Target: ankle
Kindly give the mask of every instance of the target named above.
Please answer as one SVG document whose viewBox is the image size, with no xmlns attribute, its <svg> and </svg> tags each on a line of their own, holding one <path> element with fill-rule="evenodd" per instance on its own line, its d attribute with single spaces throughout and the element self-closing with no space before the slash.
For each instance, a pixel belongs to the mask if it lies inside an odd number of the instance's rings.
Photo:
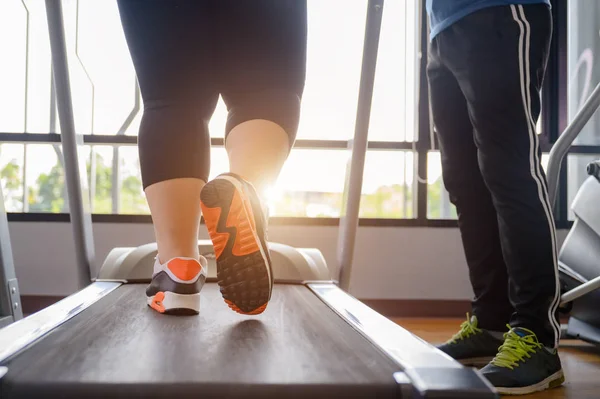
<svg viewBox="0 0 600 399">
<path fill-rule="evenodd" d="M 176 258 L 185 259 L 192 259 L 196 260 L 200 262 L 200 256 L 198 252 L 182 251 L 171 251 L 157 254 L 156 258 L 160 264 L 165 264 L 171 260 Z"/>
</svg>

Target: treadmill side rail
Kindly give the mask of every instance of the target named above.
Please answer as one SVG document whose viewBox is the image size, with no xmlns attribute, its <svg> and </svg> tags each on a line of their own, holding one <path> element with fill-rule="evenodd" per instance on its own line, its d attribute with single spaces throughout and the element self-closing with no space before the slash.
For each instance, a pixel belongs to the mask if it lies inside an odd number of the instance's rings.
<svg viewBox="0 0 600 399">
<path fill-rule="evenodd" d="M 298 249 L 287 245 L 269 242 L 269 247 L 272 261 L 273 273 L 276 282 L 301 283 L 308 281 L 330 281 L 330 274 L 323 256 L 319 250 L 311 248 L 305 249 Z M 115 248 L 108 255 L 98 275 L 97 281 L 111 281 L 118 280 L 132 282 L 141 282 L 150 281 L 153 271 L 153 267 L 157 251 L 157 243 L 152 243 L 133 248 Z M 216 279 L 216 264 L 212 242 L 208 240 L 198 240 L 199 253 L 208 260 L 208 279 Z"/>
<path fill-rule="evenodd" d="M 0 330 L 0 362 L 4 361 L 39 339 L 46 334 L 81 312 L 108 294 L 121 285 L 121 283 L 111 282 L 97 282 L 44 309 L 10 325 Z"/>
<path fill-rule="evenodd" d="M 370 308 L 333 284 L 316 283 L 307 285 L 319 298 L 348 323 L 395 362 L 411 381 L 415 388 L 416 398 L 497 398 L 494 388 L 485 381 L 481 375 L 472 370 L 467 369 L 447 355 Z M 440 378 L 444 375 L 455 376 L 452 378 Z M 476 396 L 467 395 L 471 390 Z"/>
<path fill-rule="evenodd" d="M 408 369 L 404 372 L 413 385 L 413 398 L 418 399 L 438 398 L 451 399 L 494 399 L 499 398 L 494 387 L 482 376 L 478 370 L 471 368 L 451 369 L 434 367 L 425 369 Z"/>
<path fill-rule="evenodd" d="M 15 269 L 7 217 L 4 204 L 4 198 L 0 186 L 0 328 L 5 324 L 22 319 L 23 316 L 19 290 Z"/>
</svg>

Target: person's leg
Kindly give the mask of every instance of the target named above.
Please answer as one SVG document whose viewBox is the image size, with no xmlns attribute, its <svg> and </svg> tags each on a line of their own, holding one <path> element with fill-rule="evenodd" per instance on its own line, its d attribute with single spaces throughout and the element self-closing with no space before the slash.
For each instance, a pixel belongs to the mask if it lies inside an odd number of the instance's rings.
<svg viewBox="0 0 600 399">
<path fill-rule="evenodd" d="M 299 120 L 300 103 L 304 87 L 306 60 L 306 2 L 302 0 L 264 0 L 249 2 L 224 0 L 219 3 L 219 36 L 222 40 L 219 52 L 220 91 L 228 108 L 228 119 L 226 129 L 226 147 L 230 161 L 230 173 L 217 177 L 202 190 L 202 207 L 207 227 L 215 248 L 219 284 L 225 300 L 234 311 L 246 314 L 263 313 L 270 298 L 273 282 L 266 234 L 267 222 L 263 203 L 266 190 L 274 184 L 294 142 Z"/>
<path fill-rule="evenodd" d="M 163 263 L 175 257 L 199 258 L 198 245 L 198 236 L 200 220 L 200 211 L 199 200 L 201 191 L 205 184 L 204 179 L 192 178 L 176 178 L 159 182 L 146 187 L 145 194 L 151 211 L 158 251 L 158 258 Z"/>
<path fill-rule="evenodd" d="M 496 211 L 493 205 L 491 195 L 484 182 L 479 168 L 473 134 L 473 127 L 469 117 L 466 100 L 454 76 L 439 57 L 440 49 L 445 49 L 448 44 L 445 39 L 445 33 L 441 32 L 433 41 L 430 47 L 428 66 L 427 70 L 432 116 L 440 148 L 443 180 L 451 201 L 457 208 L 458 222 L 474 295 L 472 307 L 474 317 L 467 321 L 460 333 L 445 344 L 440 346 L 441 350 L 458 360 L 469 365 L 485 364 L 492 359 L 501 343 L 502 332 L 510 319 L 513 309 L 508 299 L 508 280 L 506 267 L 501 250 Z M 485 334 L 483 330 L 486 330 L 492 334 Z"/>
<path fill-rule="evenodd" d="M 560 329 L 556 314 L 559 298 L 559 286 L 554 224 L 544 175 L 540 162 L 540 150 L 535 124 L 540 112 L 540 92 L 546 64 L 552 27 L 550 11 L 546 5 L 492 7 L 467 16 L 451 28 L 453 48 L 447 52 L 450 65 L 467 99 L 471 120 L 474 127 L 480 169 L 497 211 L 503 255 L 508 268 L 509 282 L 509 297 L 515 309 L 510 324 L 513 328 L 507 335 L 498 355 L 482 372 L 502 393 L 525 393 L 561 384 L 563 380 L 559 357 L 554 350 L 558 344 Z"/>
<path fill-rule="evenodd" d="M 291 138 L 283 127 L 269 120 L 253 119 L 242 123 L 232 128 L 227 137 L 226 148 L 229 158 L 230 172 L 240 176 L 253 184 L 261 198 L 266 200 L 267 191 L 273 186 L 288 155 L 291 144 Z"/>
<path fill-rule="evenodd" d="M 260 0 L 249 3 L 242 3 L 235 1 L 225 1 L 222 29 L 226 45 L 222 48 L 220 59 L 222 72 L 221 93 L 227 105 L 229 113 L 226 130 L 226 147 L 229 157 L 231 172 L 240 175 L 255 186 L 262 196 L 266 189 L 274 184 L 294 142 L 299 120 L 301 100 L 305 82 L 307 26 L 305 0 Z"/>
<path fill-rule="evenodd" d="M 143 185 L 152 216 L 158 249 L 156 276 L 163 270 L 176 282 L 191 280 L 204 282 L 197 277 L 201 271 L 197 243 L 200 215 L 200 192 L 208 178 L 210 163 L 210 144 L 208 132 L 208 123 L 218 99 L 218 93 L 213 83 L 212 46 L 201 38 L 210 37 L 210 17 L 203 2 L 175 1 L 120 0 L 118 4 L 125 34 L 136 71 L 144 103 L 144 110 L 139 135 L 139 152 Z M 170 310 L 168 297 L 152 302 L 151 306 L 160 311 Z M 148 292 L 150 298 L 161 292 L 159 288 L 154 280 Z M 189 291 L 189 287 L 178 291 Z"/>
</svg>

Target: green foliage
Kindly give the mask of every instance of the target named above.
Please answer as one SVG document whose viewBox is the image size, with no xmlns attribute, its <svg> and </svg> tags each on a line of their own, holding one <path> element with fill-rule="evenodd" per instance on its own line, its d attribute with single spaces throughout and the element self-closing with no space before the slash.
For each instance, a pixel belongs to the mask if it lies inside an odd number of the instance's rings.
<svg viewBox="0 0 600 399">
<path fill-rule="evenodd" d="M 18 164 L 16 159 L 12 159 L 0 172 L 0 179 L 2 183 L 2 191 L 5 202 L 5 207 L 7 211 L 21 211 L 23 202 L 22 195 L 19 195 L 22 185 L 22 172 L 20 167 Z"/>
<path fill-rule="evenodd" d="M 365 218 L 415 218 L 414 190 L 412 185 L 393 184 L 393 185 L 380 187 L 373 193 L 361 195 L 360 217 Z M 343 197 L 342 193 L 296 192 L 285 192 L 279 200 L 272 204 L 272 215 L 299 217 L 339 217 Z M 456 217 L 456 212 L 453 206 L 449 207 L 450 215 L 443 215 L 442 190 L 444 190 L 441 178 L 428 185 L 428 218 Z"/>
<path fill-rule="evenodd" d="M 93 213 L 112 213 L 112 201 L 111 197 L 112 187 L 112 168 L 104 163 L 104 160 L 100 154 L 95 153 L 95 193 L 93 203 L 92 202 Z M 91 176 L 91 163 L 88 158 L 86 165 L 87 175 Z"/>
<path fill-rule="evenodd" d="M 35 186 L 29 187 L 29 196 L 30 212 L 50 212 L 55 213 L 62 212 L 65 204 L 65 180 L 62 166 L 58 163 L 52 167 L 48 173 L 43 173 L 37 178 Z M 112 166 L 106 164 L 103 158 L 99 153 L 95 153 L 94 195 L 92 207 L 93 213 L 112 213 Z M 148 213 L 148 208 L 143 193 L 141 180 L 136 176 L 128 176 L 123 180 L 120 192 L 122 213 L 138 214 Z M 88 159 L 86 166 L 88 177 L 91 173 L 91 164 Z"/>
<path fill-rule="evenodd" d="M 407 185 L 393 184 L 395 185 L 379 187 L 374 193 L 368 194 L 363 194 L 361 198 L 360 216 L 364 218 L 413 218 L 412 186 Z"/>
<path fill-rule="evenodd" d="M 457 218 L 456 208 L 452 205 L 449 210 L 451 214 L 447 215 L 443 215 L 443 202 L 442 193 L 444 192 L 445 188 L 444 189 L 442 178 L 440 177 L 433 183 L 428 185 L 428 211 L 427 216 L 432 219 L 449 218 Z"/>
<path fill-rule="evenodd" d="M 58 163 L 52 167 L 48 173 L 43 173 L 38 176 L 35 187 L 29 187 L 29 196 L 28 194 L 29 210 L 32 212 L 46 212 L 57 213 L 61 212 L 65 204 L 65 199 L 63 196 L 65 181 L 62 168 Z"/>
<path fill-rule="evenodd" d="M 121 194 L 121 213 L 132 214 L 148 214 L 149 210 L 146 199 L 143 194 L 142 183 L 140 179 L 136 176 L 132 176 L 130 175 L 123 180 Z"/>
<path fill-rule="evenodd" d="M 375 192 L 361 195 L 360 216 L 364 218 L 413 218 L 415 208 L 413 186 L 409 185 L 394 184 L 394 185 L 379 187 Z M 285 192 L 279 200 L 272 204 L 272 214 L 291 217 L 339 217 L 342 202 L 342 193 L 312 192 Z M 58 162 L 46 173 L 42 173 L 29 188 L 28 194 L 29 210 L 33 212 L 51 212 L 55 213 L 67 211 L 65 201 L 65 180 L 62 165 Z M 100 153 L 95 153 L 95 194 L 93 200 L 93 213 L 112 213 L 112 165 L 106 164 Z M 129 214 L 145 214 L 149 213 L 140 178 L 135 175 L 124 176 L 121 182 L 119 212 Z M 19 193 L 22 186 L 22 171 L 16 160 L 12 160 L 0 172 L 0 178 L 8 209 L 19 212 L 22 208 L 22 197 Z M 441 178 L 428 185 L 428 217 L 434 219 L 444 217 L 443 213 L 443 184 Z M 449 217 L 456 217 L 455 207 L 451 206 Z M 91 166 L 88 158 L 87 167 L 88 177 L 91 173 Z"/>
</svg>

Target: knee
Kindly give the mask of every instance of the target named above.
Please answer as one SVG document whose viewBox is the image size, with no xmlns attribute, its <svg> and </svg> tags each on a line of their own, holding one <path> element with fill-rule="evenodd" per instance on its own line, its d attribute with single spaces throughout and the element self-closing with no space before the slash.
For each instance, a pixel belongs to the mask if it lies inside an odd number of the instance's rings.
<svg viewBox="0 0 600 399">
<path fill-rule="evenodd" d="M 143 188 L 162 181 L 186 177 L 195 178 L 207 181 L 210 170 L 210 139 L 208 129 L 209 117 L 199 124 L 199 116 L 193 104 L 177 102 L 160 102 L 156 101 L 144 110 L 138 137 L 138 145 Z"/>
<path fill-rule="evenodd" d="M 518 199 L 538 191 L 538 186 L 543 187 L 542 182 L 544 178 L 540 168 L 539 171 L 530 161 L 527 156 L 514 156 L 518 153 L 512 154 L 508 154 L 501 151 L 487 151 L 484 155 L 480 153 L 479 160 L 479 167 L 484 181 L 492 196 L 497 199 Z"/>
<path fill-rule="evenodd" d="M 473 170 L 470 170 L 462 164 L 454 162 L 443 162 L 442 175 L 443 183 L 451 198 L 458 196 L 466 192 L 469 185 L 472 185 L 472 176 Z"/>
<path fill-rule="evenodd" d="M 297 133 L 299 123 L 301 100 L 301 93 L 291 90 L 267 90 L 259 92 L 249 93 L 242 95 L 237 95 L 233 98 L 229 96 L 225 99 L 229 110 L 226 128 L 226 137 L 234 127 L 244 122 L 251 120 L 261 119 L 270 121 L 282 127 L 288 135 L 290 146 L 293 144 Z"/>
<path fill-rule="evenodd" d="M 479 169 L 485 183 L 489 190 L 493 193 L 502 189 L 512 177 L 509 177 L 509 170 L 513 170 L 520 167 L 508 158 L 496 151 L 479 151 L 478 157 Z"/>
<path fill-rule="evenodd" d="M 199 93 L 181 93 L 177 94 L 173 93 L 162 93 L 162 95 L 147 96 L 143 98 L 144 111 L 144 115 L 151 115 L 158 118 L 171 118 L 175 115 L 185 119 L 201 120 L 207 123 L 209 122 L 213 114 L 217 104 L 219 96 L 216 92 L 211 93 L 201 92 Z"/>
<path fill-rule="evenodd" d="M 488 190 L 477 165 L 453 164 L 453 165 L 444 165 L 442 174 L 444 185 L 449 194 L 449 198 L 451 203 L 458 207 L 475 205 L 480 206 L 481 199 L 489 195 Z"/>
</svg>

